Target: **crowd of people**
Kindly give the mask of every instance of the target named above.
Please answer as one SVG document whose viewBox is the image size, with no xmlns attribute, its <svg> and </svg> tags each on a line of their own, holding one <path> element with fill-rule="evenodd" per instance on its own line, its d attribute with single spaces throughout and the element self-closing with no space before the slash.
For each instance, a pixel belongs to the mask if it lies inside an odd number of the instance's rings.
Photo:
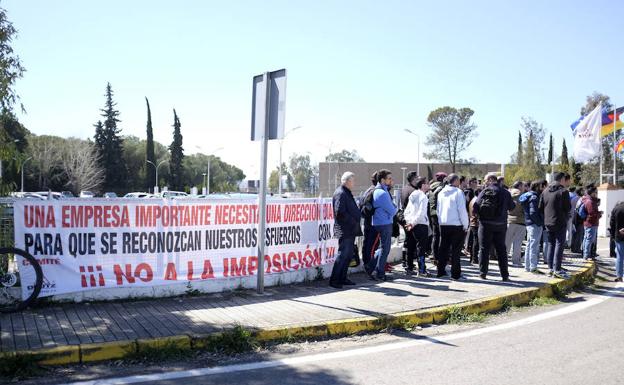
<svg viewBox="0 0 624 385">
<path fill-rule="evenodd" d="M 555 174 L 552 184 L 542 180 L 528 182 L 516 181 L 508 188 L 504 178 L 493 174 L 486 175 L 483 181 L 454 174 L 437 173 L 434 179 L 428 180 L 410 171 L 400 193 L 398 205 L 393 202 L 392 189 L 395 184 L 391 171 L 383 169 L 372 174 L 370 187 L 356 199 L 353 194 L 355 174 L 349 172 L 343 173 L 341 186 L 334 192 L 333 200 L 335 237 L 339 240 L 338 252 L 330 280 L 330 286 L 337 288 L 356 284 L 347 277 L 348 268 L 359 263 L 360 257 L 355 238 L 363 235 L 361 259 L 370 280 L 391 281 L 392 277 L 386 273 L 393 269 L 387 264 L 393 237 L 398 237 L 402 226 L 405 236 L 403 251 L 403 266 L 407 276 L 442 278 L 448 276 L 447 268 L 450 264 L 450 280 L 464 280 L 460 257 L 467 256 L 471 264 L 478 265 L 480 279 L 488 280 L 490 256 L 497 258 L 501 281 L 510 281 L 509 265 L 539 275 L 568 279 L 568 273 L 562 265 L 565 247 L 589 261 L 596 258 L 598 224 L 602 214 L 596 186 L 589 184 L 584 189 L 571 186 L 571 175 L 562 172 Z M 609 229 L 617 256 L 616 265 L 616 281 L 621 282 L 624 271 L 624 201 L 613 209 Z M 544 271 L 538 268 L 541 253 L 548 270 Z M 427 268 L 427 255 L 435 267 L 434 275 Z"/>
</svg>

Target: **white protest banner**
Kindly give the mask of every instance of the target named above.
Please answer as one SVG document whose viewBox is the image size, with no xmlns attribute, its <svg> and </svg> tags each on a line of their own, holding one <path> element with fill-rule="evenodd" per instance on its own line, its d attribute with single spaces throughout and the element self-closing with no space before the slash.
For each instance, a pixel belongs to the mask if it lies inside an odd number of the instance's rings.
<svg viewBox="0 0 624 385">
<path fill-rule="evenodd" d="M 255 199 L 233 199 L 221 200 L 199 199 L 170 200 L 140 199 L 76 199 L 41 201 L 23 199 L 14 202 L 15 246 L 31 253 L 40 262 L 44 275 L 44 283 L 40 297 L 100 288 L 151 286 L 182 282 L 252 276 L 256 273 L 258 264 L 256 253 L 258 206 Z M 333 213 L 331 199 L 270 199 L 267 203 L 266 253 L 264 258 L 265 274 L 276 274 L 315 267 L 334 262 L 338 240 L 333 238 Z M 28 295 L 28 288 L 23 287 L 23 295 Z"/>
</svg>

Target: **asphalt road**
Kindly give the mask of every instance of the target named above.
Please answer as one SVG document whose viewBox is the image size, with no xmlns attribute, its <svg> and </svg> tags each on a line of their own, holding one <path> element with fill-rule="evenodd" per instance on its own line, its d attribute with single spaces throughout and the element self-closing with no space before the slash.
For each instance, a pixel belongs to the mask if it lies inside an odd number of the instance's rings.
<svg viewBox="0 0 624 385">
<path fill-rule="evenodd" d="M 162 378 L 173 372 L 143 373 L 149 377 L 131 377 L 103 380 L 97 384 L 130 383 L 167 385 L 216 384 L 372 384 L 513 384 L 517 385 L 530 384 L 624 384 L 624 287 L 598 279 L 598 290 L 572 295 L 566 303 L 530 309 L 498 317 L 486 323 L 452 328 L 441 327 L 397 335 L 380 335 L 358 339 L 342 339 L 266 356 L 259 359 L 224 366 L 175 372 L 179 378 Z M 613 272 L 602 267 L 602 278 L 611 280 Z M 605 263 L 612 264 L 613 258 L 604 258 Z"/>
</svg>

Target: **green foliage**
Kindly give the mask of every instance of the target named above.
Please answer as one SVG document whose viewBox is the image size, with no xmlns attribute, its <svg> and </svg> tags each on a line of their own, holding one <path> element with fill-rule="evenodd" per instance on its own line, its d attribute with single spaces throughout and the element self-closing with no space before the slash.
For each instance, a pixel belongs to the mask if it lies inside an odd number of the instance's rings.
<svg viewBox="0 0 624 385">
<path fill-rule="evenodd" d="M 567 146 L 566 145 L 565 139 L 563 139 L 561 155 L 560 160 L 560 164 L 562 167 L 563 168 L 568 168 L 570 163 L 569 163 Z"/>
<path fill-rule="evenodd" d="M 98 121 L 95 126 L 96 130 L 95 138 L 95 146 L 101 166 L 105 173 L 104 177 L 103 190 L 108 191 L 114 191 L 127 190 L 127 181 L 128 171 L 123 154 L 123 139 L 120 135 L 121 130 L 116 126 L 119 122 L 119 112 L 115 108 L 116 104 L 113 100 L 113 91 L 110 83 L 107 82 L 105 107 L 102 110 L 101 116 L 105 119 L 103 123 Z"/>
<path fill-rule="evenodd" d="M 550 165 L 553 161 L 553 141 L 552 134 L 550 134 L 549 143 L 548 153 L 547 164 Z"/>
<path fill-rule="evenodd" d="M 621 132 L 617 131 L 615 136 L 613 135 L 608 135 L 602 138 L 603 164 L 604 173 L 611 173 L 613 166 L 614 147 L 619 140 Z M 613 108 L 613 105 L 610 100 L 610 96 L 594 91 L 592 94 L 587 96 L 585 105 L 581 107 L 580 111 L 581 115 L 589 114 L 601 101 L 603 110 L 609 110 Z M 583 184 L 594 183 L 600 183 L 599 179 L 599 168 L 600 156 L 595 156 L 597 157 L 583 166 L 582 175 L 583 175 L 582 182 Z"/>
<path fill-rule="evenodd" d="M 187 359 L 193 357 L 195 353 L 190 349 L 181 347 L 173 342 L 168 342 L 161 346 L 143 346 L 137 351 L 128 352 L 128 354 L 124 356 L 124 360 L 135 363 L 156 363 L 173 360 Z"/>
<path fill-rule="evenodd" d="M 486 319 L 486 315 L 478 313 L 467 313 L 462 309 L 454 306 L 448 309 L 446 323 L 449 324 L 454 324 L 475 323 L 482 322 Z"/>
<path fill-rule="evenodd" d="M 313 178 L 314 172 L 310 159 L 309 155 L 300 155 L 298 156 L 293 154 L 290 159 L 290 172 L 294 180 L 296 191 L 301 192 L 310 192 L 311 188 L 311 179 Z"/>
<path fill-rule="evenodd" d="M 184 156 L 182 144 L 181 123 L 174 108 L 174 122 L 173 126 L 174 130 L 173 137 L 173 141 L 169 148 L 171 156 L 169 161 L 171 178 L 170 181 L 170 187 L 174 190 L 184 190 L 184 180 L 183 173 L 184 173 L 183 160 Z"/>
<path fill-rule="evenodd" d="M 148 99 L 146 96 L 147 113 L 146 134 L 145 157 L 146 160 L 152 162 L 152 164 L 148 164 L 147 168 L 156 167 L 158 163 L 156 161 L 154 145 L 153 134 L 152 122 L 151 115 L 151 111 Z M 155 173 L 147 172 L 144 185 L 148 191 L 152 190 L 156 184 Z"/>
<path fill-rule="evenodd" d="M 184 156 L 183 169 L 184 167 L 184 180 L 187 186 L 196 186 L 201 192 L 201 187 L 205 185 L 204 175 L 207 171 L 208 163 L 210 163 L 210 193 L 238 191 L 238 185 L 245 177 L 243 171 L 238 168 L 223 161 L 218 157 L 212 155 L 198 154 Z"/>
<path fill-rule="evenodd" d="M 560 304 L 562 302 L 557 299 L 552 297 L 534 297 L 529 303 L 530 306 L 543 306 Z"/>
<path fill-rule="evenodd" d="M 246 329 L 240 325 L 236 325 L 233 329 L 227 330 L 222 333 L 210 337 L 206 347 L 206 350 L 230 355 L 243 353 L 256 349 L 259 345 L 252 332 Z"/>
<path fill-rule="evenodd" d="M 518 136 L 518 146 L 516 156 L 516 163 L 519 165 L 521 165 L 523 161 L 523 146 L 522 133 L 519 129 Z"/>
<path fill-rule="evenodd" d="M 15 82 L 23 76 L 25 69 L 21 64 L 20 58 L 15 54 L 11 44 L 13 40 L 17 35 L 17 31 L 13 25 L 8 19 L 5 9 L 0 8 L 0 108 L 2 114 L 11 113 L 15 104 L 19 101 L 19 97 L 14 88 Z M 23 104 L 19 106 L 24 110 Z"/>
<path fill-rule="evenodd" d="M 470 121 L 475 112 L 469 108 L 462 108 L 458 109 L 446 106 L 437 109 L 431 112 L 428 117 L 428 123 L 433 131 L 427 138 L 426 144 L 432 147 L 431 152 L 425 154 L 425 158 L 443 160 L 451 163 L 453 172 L 456 172 L 456 164 L 458 161 L 458 155 L 464 153 L 472 143 L 477 134 L 476 130 L 477 126 Z"/>
<path fill-rule="evenodd" d="M 35 355 L 25 354 L 18 354 L 14 356 L 6 356 L 0 359 L 0 379 L 4 378 L 9 379 L 15 382 L 31 377 L 39 376 L 44 373 L 45 369 L 39 365 L 37 361 L 38 359 Z"/>
<path fill-rule="evenodd" d="M 355 149 L 351 151 L 343 149 L 343 150 L 339 152 L 331 153 L 327 155 L 325 161 L 328 162 L 365 162 L 365 160 L 359 155 Z"/>
</svg>

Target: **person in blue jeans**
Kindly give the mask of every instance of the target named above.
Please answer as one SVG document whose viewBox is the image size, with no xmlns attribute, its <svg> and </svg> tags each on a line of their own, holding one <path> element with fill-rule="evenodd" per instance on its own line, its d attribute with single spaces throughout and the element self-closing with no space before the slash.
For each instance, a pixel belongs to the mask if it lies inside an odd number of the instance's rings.
<svg viewBox="0 0 624 385">
<path fill-rule="evenodd" d="M 377 234 L 377 239 L 381 249 L 379 253 L 376 253 L 375 258 L 371 259 L 365 268 L 367 273 L 371 279 L 376 280 L 390 281 L 392 279 L 386 276 L 385 271 L 386 262 L 391 248 L 392 228 L 394 217 L 398 211 L 392 200 L 392 198 L 388 191 L 393 182 L 392 174 L 389 170 L 383 169 L 378 172 L 378 183 L 373 193 L 373 204 L 374 212 L 372 220 L 372 224 Z M 374 245 L 372 250 L 375 250 L 377 245 Z"/>
<path fill-rule="evenodd" d="M 597 232 L 599 223 L 602 213 L 599 209 L 599 201 L 597 197 L 597 188 L 594 186 L 588 186 L 586 195 L 582 199 L 582 205 L 584 205 L 585 211 L 587 214 L 584 223 L 583 255 L 584 260 L 594 259 L 594 252 L 593 254 L 594 245 L 597 240 Z"/>
<path fill-rule="evenodd" d="M 566 173 L 560 172 L 555 175 L 555 182 L 552 184 L 541 194 L 538 207 L 544 216 L 545 232 L 545 241 L 544 252 L 549 268 L 549 276 L 553 276 L 564 279 L 569 277 L 567 273 L 562 269 L 563 254 L 565 243 L 568 219 L 571 208 L 570 198 L 567 189 L 570 183 L 570 175 Z"/>
<path fill-rule="evenodd" d="M 611 212 L 609 229 L 611 238 L 615 240 L 616 254 L 616 275 L 615 282 L 622 282 L 624 274 L 624 202 L 618 202 Z"/>
<path fill-rule="evenodd" d="M 524 263 L 526 271 L 536 274 L 544 274 L 538 268 L 538 262 L 539 258 L 540 246 L 544 224 L 544 219 L 542 214 L 539 209 L 539 200 L 541 193 L 548 183 L 544 180 L 531 182 L 530 190 L 520 196 L 519 201 L 524 210 L 525 223 L 527 231 L 527 237 L 528 241 L 525 253 L 525 259 Z"/>
</svg>

